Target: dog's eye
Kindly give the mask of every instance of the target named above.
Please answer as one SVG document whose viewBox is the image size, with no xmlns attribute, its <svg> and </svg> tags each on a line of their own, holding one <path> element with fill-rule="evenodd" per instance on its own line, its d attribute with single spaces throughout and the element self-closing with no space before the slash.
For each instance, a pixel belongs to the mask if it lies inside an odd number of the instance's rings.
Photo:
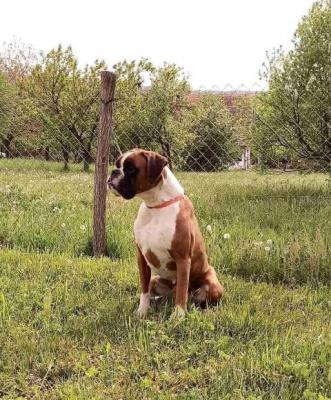
<svg viewBox="0 0 331 400">
<path fill-rule="evenodd" d="M 124 171 L 124 172 L 128 174 L 132 174 L 136 173 L 137 169 L 136 168 L 133 164 L 129 163 L 125 166 Z"/>
</svg>

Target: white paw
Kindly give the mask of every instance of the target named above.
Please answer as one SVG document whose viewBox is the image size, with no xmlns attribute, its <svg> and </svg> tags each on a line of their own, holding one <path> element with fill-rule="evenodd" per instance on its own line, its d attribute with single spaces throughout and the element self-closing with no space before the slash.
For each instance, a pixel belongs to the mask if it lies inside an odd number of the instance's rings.
<svg viewBox="0 0 331 400">
<path fill-rule="evenodd" d="M 146 317 L 148 312 L 149 307 L 143 307 L 139 306 L 137 310 L 137 314 L 139 318 L 143 318 L 142 319 Z"/>
<path fill-rule="evenodd" d="M 176 306 L 170 317 L 171 320 L 178 320 L 184 318 L 186 313 L 185 309 L 184 309 L 180 306 Z"/>
<path fill-rule="evenodd" d="M 147 315 L 148 311 L 150 307 L 150 295 L 147 293 L 143 294 L 141 294 L 140 299 L 140 303 L 137 312 L 137 316 L 138 314 L 139 318 L 145 318 Z"/>
</svg>

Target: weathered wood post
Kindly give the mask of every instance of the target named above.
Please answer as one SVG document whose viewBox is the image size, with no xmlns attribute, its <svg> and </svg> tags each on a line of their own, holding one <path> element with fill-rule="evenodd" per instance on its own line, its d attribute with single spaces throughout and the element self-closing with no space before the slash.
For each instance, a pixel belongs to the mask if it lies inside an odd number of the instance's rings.
<svg viewBox="0 0 331 400">
<path fill-rule="evenodd" d="M 109 160 L 110 146 L 110 142 L 112 131 L 112 119 L 115 87 L 116 81 L 116 76 L 114 73 L 107 71 L 101 71 L 101 104 L 99 124 L 98 129 L 97 146 L 97 150 L 95 168 L 94 199 L 93 224 L 93 230 L 94 234 L 93 239 L 93 253 L 95 257 L 99 257 L 105 254 L 106 244 L 106 205 L 107 183 L 107 179 Z"/>
</svg>

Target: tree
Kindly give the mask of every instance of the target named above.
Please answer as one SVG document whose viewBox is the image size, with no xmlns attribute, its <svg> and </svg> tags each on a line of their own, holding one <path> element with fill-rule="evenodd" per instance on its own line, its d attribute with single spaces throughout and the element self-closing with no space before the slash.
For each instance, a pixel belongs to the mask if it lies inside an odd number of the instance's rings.
<svg viewBox="0 0 331 400">
<path fill-rule="evenodd" d="M 148 91 L 146 105 L 148 116 L 148 122 L 147 126 L 150 145 L 161 152 L 168 160 L 170 167 L 172 167 L 172 160 L 178 156 L 181 147 L 185 146 L 186 136 L 182 136 L 178 130 L 179 125 L 178 122 L 182 117 L 182 115 L 188 107 L 187 96 L 190 91 L 190 87 L 186 77 L 183 73 L 182 69 L 173 64 L 164 64 L 163 66 L 154 70 L 151 76 L 151 85 Z"/>
<path fill-rule="evenodd" d="M 191 139 L 185 150 L 186 155 L 186 162 L 184 168 L 196 171 L 211 171 L 223 169 L 230 163 L 237 159 L 240 153 L 238 142 L 233 132 L 230 114 L 221 96 L 210 93 L 202 95 L 199 100 L 186 115 L 185 122 L 186 129 L 191 133 Z"/>
<path fill-rule="evenodd" d="M 170 166 L 174 162 L 178 165 L 181 150 L 185 145 L 186 137 L 180 123 L 183 114 L 188 107 L 187 98 L 189 87 L 187 80 L 180 68 L 172 64 L 166 64 L 156 69 L 148 59 L 142 59 L 138 61 L 124 61 L 114 66 L 117 77 L 117 83 L 115 101 L 114 124 L 114 142 L 120 151 L 135 147 L 145 147 L 163 153 L 168 159 Z M 145 87 L 146 82 L 151 84 Z"/>
<path fill-rule="evenodd" d="M 36 50 L 30 45 L 26 44 L 19 40 L 15 39 L 13 41 L 8 43 L 4 43 L 2 50 L 0 52 L 0 71 L 5 74 L 10 82 L 15 83 L 20 79 L 27 76 L 31 71 L 31 70 L 38 60 L 38 56 Z"/>
<path fill-rule="evenodd" d="M 99 113 L 100 72 L 106 68 L 105 62 L 96 60 L 93 65 L 80 69 L 76 58 L 70 46 L 64 50 L 60 44 L 57 48 L 52 50 L 41 58 L 40 62 L 32 69 L 30 76 L 22 81 L 22 87 L 35 104 L 37 116 L 44 126 L 44 133 L 42 140 L 44 147 L 50 147 L 54 150 L 61 150 L 65 168 L 68 168 L 70 154 L 74 155 L 76 161 L 83 161 L 84 170 L 88 170 L 90 164 L 93 158 L 92 150 L 96 137 Z"/>
<path fill-rule="evenodd" d="M 149 142 L 148 128 L 147 97 L 149 93 L 143 86 L 145 78 L 149 79 L 151 74 L 154 70 L 152 63 L 146 59 L 142 59 L 138 61 L 124 61 L 115 65 L 114 69 L 117 77 L 114 114 L 114 132 L 113 141 L 116 145 L 112 147 L 120 151 L 127 150 L 133 147 L 148 147 Z"/>
<path fill-rule="evenodd" d="M 0 98 L 1 96 L 0 105 L 0 143 L 8 158 L 18 154 L 26 155 L 27 151 L 27 147 L 31 146 L 31 134 L 34 135 L 38 129 L 37 121 L 32 119 L 26 109 L 30 103 L 29 99 L 22 93 L 19 82 L 28 76 L 33 66 L 37 59 L 37 55 L 33 48 L 19 41 L 15 41 L 11 43 L 5 44 L 0 53 Z"/>
<path fill-rule="evenodd" d="M 0 142 L 1 146 L 0 151 L 1 153 L 5 153 L 7 157 L 10 156 L 10 143 L 12 139 L 8 134 L 8 128 L 11 108 L 9 105 L 8 99 L 10 98 L 9 91 L 10 93 L 10 86 L 8 80 L 4 74 L 0 74 Z M 8 140 L 6 139 L 8 135 Z"/>
<path fill-rule="evenodd" d="M 255 92 L 238 92 L 232 96 L 232 101 L 230 113 L 231 115 L 231 124 L 233 129 L 233 133 L 238 143 L 239 143 L 243 146 L 251 146 L 252 137 L 251 136 L 251 129 L 253 121 L 255 100 L 256 96 Z"/>
<path fill-rule="evenodd" d="M 322 0 L 314 3 L 307 16 L 303 18 L 296 31 L 293 41 L 294 49 L 287 54 L 277 50 L 269 57 L 264 73 L 269 82 L 269 90 L 258 97 L 256 109 L 254 130 L 255 150 L 268 165 L 283 159 L 296 163 L 301 159 L 309 161 L 320 167 L 330 166 L 331 158 L 331 44 L 331 0 Z"/>
</svg>

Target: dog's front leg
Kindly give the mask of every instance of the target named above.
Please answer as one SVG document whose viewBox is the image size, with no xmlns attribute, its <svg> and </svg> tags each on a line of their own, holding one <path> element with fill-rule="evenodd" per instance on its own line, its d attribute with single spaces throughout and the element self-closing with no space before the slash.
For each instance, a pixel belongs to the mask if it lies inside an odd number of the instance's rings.
<svg viewBox="0 0 331 400">
<path fill-rule="evenodd" d="M 175 317 L 183 317 L 187 309 L 188 292 L 190 272 L 191 261 L 188 257 L 187 259 L 181 259 L 176 261 L 177 267 L 177 279 L 176 290 L 175 309 L 173 315 Z"/>
<path fill-rule="evenodd" d="M 137 258 L 139 271 L 140 281 L 140 288 L 141 292 L 140 297 L 140 303 L 137 311 L 138 317 L 142 318 L 146 317 L 148 310 L 150 307 L 150 296 L 149 287 L 151 276 L 151 271 L 139 247 L 137 245 Z"/>
</svg>

